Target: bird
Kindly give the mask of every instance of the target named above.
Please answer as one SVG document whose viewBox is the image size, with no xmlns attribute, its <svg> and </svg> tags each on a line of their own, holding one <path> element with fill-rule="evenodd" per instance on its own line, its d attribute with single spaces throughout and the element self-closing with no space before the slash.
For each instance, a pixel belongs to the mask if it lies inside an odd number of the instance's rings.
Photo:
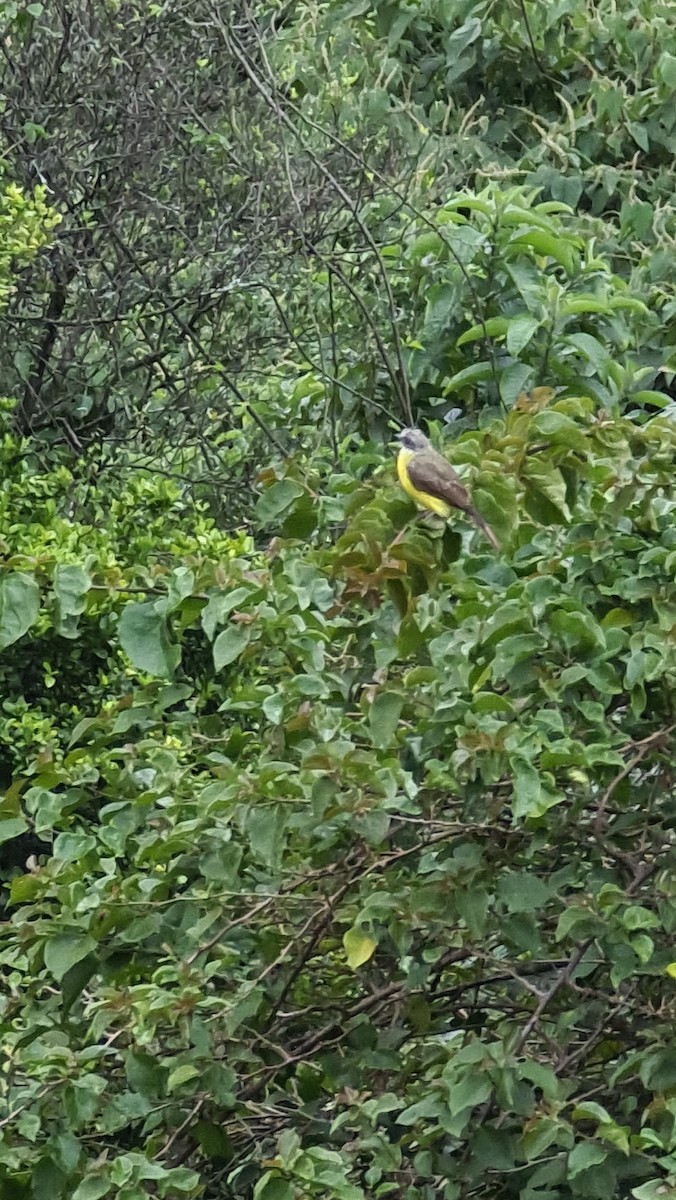
<svg viewBox="0 0 676 1200">
<path fill-rule="evenodd" d="M 493 531 L 486 521 L 472 504 L 469 492 L 450 463 L 433 448 L 428 438 L 418 428 L 404 428 L 397 435 L 400 445 L 397 461 L 397 472 L 400 484 L 408 495 L 421 507 L 447 519 L 454 508 L 462 511 L 475 523 L 495 549 L 499 549 L 499 544 Z"/>
</svg>

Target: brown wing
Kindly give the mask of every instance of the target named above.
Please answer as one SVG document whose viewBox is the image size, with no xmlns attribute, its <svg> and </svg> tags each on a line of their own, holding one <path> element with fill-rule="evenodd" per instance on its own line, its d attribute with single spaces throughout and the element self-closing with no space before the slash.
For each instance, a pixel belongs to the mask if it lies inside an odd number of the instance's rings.
<svg viewBox="0 0 676 1200">
<path fill-rule="evenodd" d="M 495 549 L 499 549 L 499 544 L 493 531 L 481 514 L 474 508 L 468 491 L 449 462 L 433 449 L 415 452 L 407 466 L 408 474 L 413 485 L 416 489 L 442 499 L 452 506 L 466 513 L 483 532 Z"/>
<path fill-rule="evenodd" d="M 432 449 L 416 452 L 408 462 L 407 469 L 411 482 L 416 489 L 442 499 L 455 508 L 465 511 L 471 508 L 470 496 L 451 464 L 441 455 Z"/>
</svg>

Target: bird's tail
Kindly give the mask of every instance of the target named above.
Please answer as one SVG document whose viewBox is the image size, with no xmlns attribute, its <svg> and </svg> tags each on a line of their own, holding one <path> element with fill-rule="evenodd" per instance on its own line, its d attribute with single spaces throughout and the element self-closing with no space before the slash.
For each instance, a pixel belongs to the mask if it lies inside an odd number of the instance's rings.
<svg viewBox="0 0 676 1200">
<path fill-rule="evenodd" d="M 470 507 L 466 510 L 468 515 L 483 533 L 494 549 L 499 550 L 499 543 L 492 529 L 486 521 L 474 507 Z"/>
</svg>

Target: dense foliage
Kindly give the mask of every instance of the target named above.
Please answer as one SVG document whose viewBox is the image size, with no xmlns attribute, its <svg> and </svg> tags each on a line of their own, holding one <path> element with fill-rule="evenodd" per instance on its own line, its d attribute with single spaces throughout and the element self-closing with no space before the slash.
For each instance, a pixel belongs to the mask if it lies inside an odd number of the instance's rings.
<svg viewBox="0 0 676 1200">
<path fill-rule="evenodd" d="M 3 307 L 0 533 L 0 970 L 0 1196 L 9 1200 L 141 1200 L 153 1196 L 249 1200 L 676 1198 L 676 888 L 674 783 L 676 661 L 673 181 L 676 30 L 668 4 L 386 3 L 213 5 L 4 1 L 0 297 Z M 420 520 L 395 483 L 390 442 L 398 423 L 416 421 L 447 451 L 501 542 L 498 555 L 464 519 Z"/>
</svg>

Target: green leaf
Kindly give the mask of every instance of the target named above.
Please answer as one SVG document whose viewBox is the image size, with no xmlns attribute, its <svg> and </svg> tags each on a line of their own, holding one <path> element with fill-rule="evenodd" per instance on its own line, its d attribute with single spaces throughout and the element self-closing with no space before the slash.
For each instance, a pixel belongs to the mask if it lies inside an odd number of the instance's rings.
<svg viewBox="0 0 676 1200">
<path fill-rule="evenodd" d="M 672 90 L 676 90 L 676 56 L 665 49 L 659 57 L 657 68 L 657 72 L 661 80 Z"/>
<path fill-rule="evenodd" d="M 168 678 L 172 676 L 180 659 L 180 648 L 170 642 L 165 618 L 157 612 L 154 602 L 128 604 L 122 612 L 119 622 L 119 637 L 122 648 L 136 669 L 157 677 Z"/>
<path fill-rule="evenodd" d="M 172 1071 L 168 1077 L 166 1087 L 169 1094 L 178 1089 L 186 1083 L 191 1081 L 200 1076 L 200 1068 L 192 1063 L 187 1063 L 179 1066 Z"/>
<path fill-rule="evenodd" d="M 55 1161 L 51 1158 L 42 1157 L 33 1169 L 31 1180 L 31 1194 L 32 1200 L 61 1200 L 64 1189 L 65 1176 Z"/>
<path fill-rule="evenodd" d="M 588 294 L 577 294 L 568 296 L 559 304 L 558 311 L 560 316 L 578 315 L 591 313 L 596 314 L 606 314 L 611 312 L 611 306 L 608 299 Z"/>
<path fill-rule="evenodd" d="M 663 393 L 651 390 L 642 390 L 632 394 L 631 399 L 634 404 L 647 405 L 664 409 L 674 405 L 674 399 Z"/>
<path fill-rule="evenodd" d="M 0 820 L 0 845 L 17 837 L 29 828 L 28 823 L 21 817 L 14 817 Z"/>
<path fill-rule="evenodd" d="M 537 875 L 526 872 L 509 872 L 500 879 L 497 890 L 500 900 L 505 904 L 508 911 L 516 913 L 536 912 L 544 907 L 550 896 L 550 889 Z"/>
<path fill-rule="evenodd" d="M 294 1200 L 297 1194 L 296 1190 L 292 1182 L 268 1171 L 256 1183 L 253 1193 L 253 1200 Z"/>
<path fill-rule="evenodd" d="M 83 859 L 85 855 L 95 848 L 97 844 L 96 839 L 93 835 L 73 832 L 65 832 L 58 835 L 54 842 L 53 849 L 53 857 L 63 862 L 76 862 Z"/>
<path fill-rule="evenodd" d="M 539 1159 L 552 1144 L 561 1144 L 568 1131 L 566 1126 L 561 1122 L 549 1117 L 542 1117 L 529 1124 L 521 1140 L 521 1144 L 526 1161 L 530 1162 Z"/>
<path fill-rule="evenodd" d="M 453 1111 L 457 1112 L 474 1107 L 485 1102 L 492 1094 L 493 1086 L 489 1076 L 476 1069 L 459 1074 L 455 1063 L 451 1062 L 448 1066 L 443 1069 L 441 1074 L 449 1089 L 449 1097 L 453 1107 Z"/>
<path fill-rule="evenodd" d="M 491 378 L 494 368 L 490 362 L 479 362 L 465 368 L 453 375 L 444 385 L 444 396 L 453 391 L 458 391 Z M 437 404 L 442 403 L 441 399 Z"/>
<path fill-rule="evenodd" d="M 209 639 L 213 639 L 217 626 L 223 623 L 230 612 L 241 607 L 251 600 L 252 596 L 256 594 L 255 590 L 250 587 L 243 586 L 231 590 L 214 592 L 210 595 L 208 603 L 201 611 L 200 617 L 203 628 Z"/>
<path fill-rule="evenodd" d="M 513 799 L 512 808 L 514 819 L 540 815 L 542 811 L 542 786 L 539 774 L 531 763 L 521 758 L 516 758 L 512 761 L 513 779 Z"/>
<path fill-rule="evenodd" d="M 439 1095 L 427 1095 L 423 1099 L 404 1109 L 397 1117 L 397 1123 L 406 1126 L 412 1126 L 421 1121 L 428 1123 L 433 1123 L 444 1115 L 446 1111 L 446 1106 Z"/>
<path fill-rule="evenodd" d="M 624 928 L 630 931 L 647 928 L 655 928 L 660 926 L 660 921 L 656 915 L 650 910 L 640 905 L 630 905 L 624 911 L 621 918 Z"/>
<path fill-rule="evenodd" d="M 492 472 L 482 471 L 477 475 L 472 494 L 475 506 L 500 538 L 508 537 L 516 522 L 517 514 L 516 481 L 514 477 Z"/>
<path fill-rule="evenodd" d="M 552 258 L 560 264 L 566 271 L 570 275 L 574 274 L 576 266 L 576 253 L 570 241 L 541 229 L 530 229 L 516 234 L 509 240 L 508 247 L 516 249 L 527 246 L 533 249 L 537 255 L 546 258 Z"/>
<path fill-rule="evenodd" d="M 650 149 L 650 141 L 647 128 L 644 124 L 636 121 L 627 121 L 626 126 L 629 133 L 641 150 L 648 153 Z"/>
<path fill-rule="evenodd" d="M 229 1161 L 234 1155 L 234 1146 L 225 1129 L 221 1126 L 205 1120 L 199 1120 L 192 1128 L 192 1133 L 196 1138 L 204 1154 L 209 1158 L 219 1160 Z"/>
<path fill-rule="evenodd" d="M 293 480 L 286 478 L 274 483 L 263 492 L 256 503 L 256 514 L 261 524 L 269 524 L 277 521 L 281 515 L 291 509 L 295 501 L 304 495 L 304 488 Z"/>
<path fill-rule="evenodd" d="M 282 805 L 261 804 L 250 809 L 247 819 L 246 828 L 253 855 L 269 867 L 274 867 L 278 862 L 282 853 L 286 823 L 286 816 Z"/>
<path fill-rule="evenodd" d="M 578 1142 L 569 1154 L 567 1165 L 569 1178 L 574 1178 L 591 1167 L 604 1162 L 610 1152 L 606 1147 L 590 1142 Z"/>
<path fill-rule="evenodd" d="M 75 1001 L 82 993 L 87 984 L 96 973 L 100 965 L 99 955 L 91 954 L 82 959 L 66 972 L 61 982 L 62 1008 L 64 1016 L 68 1013 Z"/>
<path fill-rule="evenodd" d="M 636 1200 L 676 1200 L 676 1186 L 671 1185 L 665 1181 L 664 1175 L 659 1176 L 631 1190 L 631 1196 Z"/>
<path fill-rule="evenodd" d="M 61 635 L 70 638 L 77 637 L 78 618 L 85 611 L 87 594 L 91 586 L 91 578 L 83 568 L 74 564 L 57 564 L 54 574 L 54 590 L 57 600 L 58 630 Z"/>
<path fill-rule="evenodd" d="M 564 414 L 553 409 L 545 409 L 531 418 L 529 430 L 529 438 L 536 439 L 543 438 L 555 445 L 561 446 L 587 453 L 589 446 L 585 433 L 576 422 Z"/>
<path fill-rule="evenodd" d="M 128 1052 L 124 1059 L 125 1073 L 130 1087 L 136 1092 L 151 1099 L 155 1099 L 163 1094 L 166 1071 L 160 1064 L 155 1056 L 142 1051 Z"/>
<path fill-rule="evenodd" d="M 404 695 L 398 692 L 386 691 L 381 689 L 377 693 L 369 708 L 369 723 L 374 746 L 379 749 L 385 749 L 390 745 L 397 729 L 404 701 Z"/>
<path fill-rule="evenodd" d="M 62 980 L 67 971 L 96 949 L 97 944 L 94 939 L 85 933 L 74 931 L 70 932 L 58 933 L 46 942 L 44 953 L 45 965 L 58 983 Z"/>
<path fill-rule="evenodd" d="M 72 1200 L 101 1200 L 102 1197 L 106 1196 L 112 1187 L 112 1183 L 110 1179 L 101 1175 L 90 1175 L 84 1179 L 72 1194 Z"/>
<path fill-rule="evenodd" d="M 40 595 L 38 586 L 33 578 L 20 572 L 17 572 L 0 577 L 0 650 L 5 649 L 22 637 L 34 623 L 38 616 Z"/>
<path fill-rule="evenodd" d="M 473 326 L 458 338 L 456 344 L 459 347 L 482 338 L 489 338 L 494 339 L 504 337 L 509 326 L 509 321 L 506 317 L 497 316 L 489 318 L 484 322 Z"/>
<path fill-rule="evenodd" d="M 213 646 L 214 670 L 219 671 L 236 660 L 242 653 L 249 643 L 251 636 L 250 627 L 240 624 L 231 624 L 219 634 Z"/>
<path fill-rule="evenodd" d="M 526 460 L 523 467 L 524 478 L 534 491 L 545 497 L 556 511 L 567 520 L 571 519 L 566 499 L 566 485 L 562 473 L 539 455 L 533 455 Z"/>
<path fill-rule="evenodd" d="M 511 409 L 521 393 L 529 388 L 534 378 L 534 371 L 527 363 L 515 362 L 506 367 L 500 374 L 499 383 L 500 396 L 506 408 Z"/>
<path fill-rule="evenodd" d="M 29 902 L 34 899 L 41 892 L 41 884 L 37 877 L 32 874 L 15 876 L 10 885 L 10 904 L 21 904 Z"/>
<path fill-rule="evenodd" d="M 580 649 L 604 651 L 606 647 L 606 640 L 602 628 L 594 619 L 590 612 L 576 611 L 569 611 L 558 609 L 551 614 L 551 630 L 558 636 L 569 651 Z"/>
<path fill-rule="evenodd" d="M 354 970 L 369 961 L 375 951 L 377 944 L 364 930 L 358 927 L 354 927 L 346 932 L 343 937 L 343 945 L 346 955 L 346 960 L 349 967 Z"/>
<path fill-rule="evenodd" d="M 540 326 L 541 322 L 534 317 L 527 314 L 522 314 L 509 319 L 506 337 L 506 346 L 510 355 L 516 358 L 530 341 L 537 330 Z"/>
<path fill-rule="evenodd" d="M 569 345 L 573 347 L 586 359 L 592 364 L 600 378 L 605 378 L 607 369 L 612 360 L 609 352 L 605 346 L 598 338 L 583 332 L 568 335 L 564 340 Z"/>
<path fill-rule="evenodd" d="M 641 1059 L 639 1067 L 639 1075 L 643 1085 L 657 1092 L 664 1092 L 676 1086 L 676 1048 L 672 1042 L 662 1048 L 646 1053 Z"/>
</svg>

